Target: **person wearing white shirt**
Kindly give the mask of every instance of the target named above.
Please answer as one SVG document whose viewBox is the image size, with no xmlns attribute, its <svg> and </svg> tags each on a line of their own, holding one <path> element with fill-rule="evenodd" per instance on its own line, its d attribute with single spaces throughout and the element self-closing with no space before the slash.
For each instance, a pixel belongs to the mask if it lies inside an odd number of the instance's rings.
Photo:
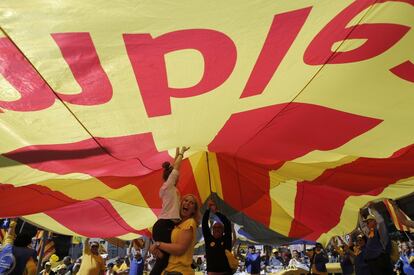
<svg viewBox="0 0 414 275">
<path fill-rule="evenodd" d="M 163 178 L 164 182 L 160 189 L 159 194 L 162 201 L 162 211 L 152 229 L 152 236 L 154 241 L 158 242 L 171 243 L 171 233 L 174 228 L 176 223 L 180 222 L 180 194 L 177 188 L 177 185 L 179 177 L 179 171 L 183 158 L 184 153 L 190 148 L 187 147 L 182 147 L 181 149 L 177 148 L 174 164 L 172 166 L 169 162 L 165 162 L 162 164 L 163 170 Z M 149 275 L 160 275 L 165 268 L 168 266 L 169 254 L 163 251 L 162 258 L 157 258 L 155 263 Z"/>
</svg>

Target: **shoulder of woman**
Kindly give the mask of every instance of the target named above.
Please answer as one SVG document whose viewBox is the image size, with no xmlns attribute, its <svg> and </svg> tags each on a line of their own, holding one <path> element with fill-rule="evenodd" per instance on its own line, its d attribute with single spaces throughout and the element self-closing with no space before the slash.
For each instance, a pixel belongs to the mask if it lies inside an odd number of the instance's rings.
<svg viewBox="0 0 414 275">
<path fill-rule="evenodd" d="M 190 218 L 182 222 L 179 226 L 179 228 L 184 230 L 192 228 L 194 229 L 197 228 L 197 224 L 194 218 Z"/>
</svg>

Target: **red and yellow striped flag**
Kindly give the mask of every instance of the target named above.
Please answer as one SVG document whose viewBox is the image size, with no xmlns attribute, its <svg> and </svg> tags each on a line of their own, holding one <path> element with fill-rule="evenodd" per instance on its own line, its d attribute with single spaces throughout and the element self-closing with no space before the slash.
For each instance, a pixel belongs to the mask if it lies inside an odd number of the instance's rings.
<svg viewBox="0 0 414 275">
<path fill-rule="evenodd" d="M 405 216 L 407 220 L 412 220 L 400 209 L 396 209 L 396 207 L 392 204 L 390 200 L 386 199 L 384 199 L 383 202 L 384 203 L 397 230 L 402 231 L 414 232 L 414 230 L 404 225 L 400 219 L 398 218 L 397 213 L 398 210 Z"/>
<path fill-rule="evenodd" d="M 46 243 L 44 251 L 43 262 L 49 260 L 49 259 L 52 255 L 56 253 L 54 242 L 51 240 L 47 240 Z"/>
<path fill-rule="evenodd" d="M 49 259 L 52 254 L 56 253 L 56 252 L 54 243 L 51 238 L 52 234 L 49 232 L 48 238 L 45 245 L 43 259 L 42 261 L 45 261 Z M 37 240 L 38 245 L 36 247 L 36 251 L 39 256 L 43 245 L 43 239 L 44 231 L 42 230 L 38 230 L 35 236 L 35 237 Z"/>
</svg>

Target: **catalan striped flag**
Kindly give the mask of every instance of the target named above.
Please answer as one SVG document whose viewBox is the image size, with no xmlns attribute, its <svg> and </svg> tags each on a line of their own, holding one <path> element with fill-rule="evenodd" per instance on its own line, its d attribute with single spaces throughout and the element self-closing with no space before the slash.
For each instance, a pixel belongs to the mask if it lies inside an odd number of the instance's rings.
<svg viewBox="0 0 414 275">
<path fill-rule="evenodd" d="M 397 230 L 401 231 L 414 232 L 414 230 L 402 224 L 401 220 L 398 218 L 397 213 L 398 210 L 405 216 L 407 220 L 411 220 L 401 209 L 397 209 L 391 201 L 387 199 L 384 199 L 383 202 L 384 203 Z"/>
<path fill-rule="evenodd" d="M 43 259 L 42 260 L 43 262 L 49 259 L 50 257 L 51 256 L 56 253 L 55 246 L 55 245 L 52 239 L 51 240 L 52 234 L 50 231 L 49 234 L 45 244 Z M 35 236 L 35 237 L 37 240 L 36 251 L 39 256 L 43 245 L 43 236 L 45 232 L 42 230 L 38 230 Z"/>
</svg>

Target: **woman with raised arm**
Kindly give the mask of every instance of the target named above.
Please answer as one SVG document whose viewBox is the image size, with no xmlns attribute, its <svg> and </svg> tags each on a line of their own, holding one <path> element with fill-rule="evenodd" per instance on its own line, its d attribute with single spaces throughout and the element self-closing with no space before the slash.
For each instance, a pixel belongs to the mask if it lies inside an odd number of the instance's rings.
<svg viewBox="0 0 414 275">
<path fill-rule="evenodd" d="M 180 215 L 180 195 L 177 186 L 179 176 L 179 172 L 184 154 L 190 147 L 183 147 L 180 149 L 176 148 L 175 160 L 172 166 L 169 162 L 165 162 L 162 164 L 163 170 L 163 178 L 164 182 L 159 191 L 159 195 L 162 200 L 162 211 L 152 229 L 152 236 L 154 241 L 158 242 L 171 243 L 171 233 L 175 225 L 181 220 Z M 153 267 L 149 275 L 160 275 L 167 265 L 169 260 L 169 253 L 159 253 L 159 254 Z"/>
</svg>

